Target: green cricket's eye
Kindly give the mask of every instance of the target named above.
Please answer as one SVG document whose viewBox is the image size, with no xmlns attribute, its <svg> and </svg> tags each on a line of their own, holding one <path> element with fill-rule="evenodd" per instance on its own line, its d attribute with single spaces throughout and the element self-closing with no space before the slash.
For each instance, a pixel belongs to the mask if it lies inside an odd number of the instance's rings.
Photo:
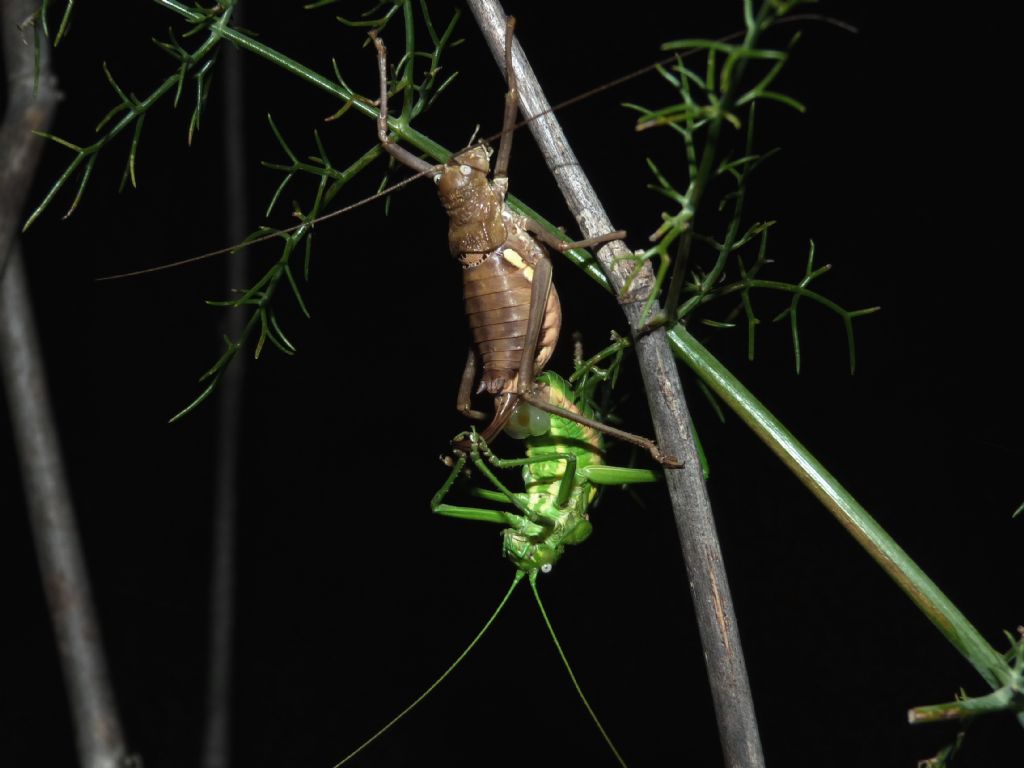
<svg viewBox="0 0 1024 768">
<path fill-rule="evenodd" d="M 540 436 L 550 431 L 550 424 L 551 418 L 549 414 L 522 400 L 514 409 L 503 430 L 515 439 L 524 439 L 531 436 Z"/>
<path fill-rule="evenodd" d="M 540 567 L 541 573 L 550 573 L 553 569 L 553 563 L 546 563 Z"/>
</svg>

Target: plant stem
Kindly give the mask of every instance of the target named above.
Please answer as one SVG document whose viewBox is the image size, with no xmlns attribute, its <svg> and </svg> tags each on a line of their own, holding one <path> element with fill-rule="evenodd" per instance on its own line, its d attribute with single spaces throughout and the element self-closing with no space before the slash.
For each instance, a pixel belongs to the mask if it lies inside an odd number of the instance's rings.
<svg viewBox="0 0 1024 768">
<path fill-rule="evenodd" d="M 43 364 L 29 300 L 30 294 L 18 243 L 13 241 L 24 198 L 34 174 L 43 141 L 28 129 L 45 129 L 52 118 L 58 96 L 56 82 L 50 70 L 48 45 L 40 38 L 38 95 L 34 93 L 34 48 L 22 38 L 19 26 L 29 20 L 39 5 L 33 0 L 13 0 L 0 4 L 6 71 L 9 87 L 7 111 L 0 133 L 0 191 L 0 262 L 12 256 L 5 273 L 0 265 L 0 366 L 41 575 L 51 617 L 74 726 L 80 765 L 84 768 L 118 768 L 127 755 L 121 724 L 110 683 L 86 568 L 60 451 L 58 435 L 48 395 Z"/>
<path fill-rule="evenodd" d="M 718 360 L 705 349 L 679 324 L 667 336 L 673 351 L 755 431 L 868 552 L 949 641 L 969 661 L 992 688 L 1005 686 L 1013 675 L 1010 666 L 924 572 L 852 496 Z M 592 193 L 582 194 L 576 186 L 583 174 L 574 156 L 561 154 L 565 139 L 547 138 L 541 130 L 533 133 L 586 236 L 613 229 L 609 222 L 593 229 L 588 228 L 600 207 Z M 637 353 L 648 391 L 660 447 L 669 453 L 678 449 L 668 438 L 655 407 L 674 400 L 668 375 L 661 376 L 660 344 L 645 337 L 637 340 Z M 517 46 L 515 63 L 523 101 L 527 100 L 525 82 L 533 77 L 524 64 Z M 683 472 L 670 470 L 666 473 L 682 538 L 685 524 L 679 521 L 680 511 L 672 481 Z M 501 34 L 492 33 L 490 20 L 484 30 L 501 65 Z M 650 269 L 632 284 L 634 293 L 646 290 L 652 278 Z M 680 392 L 679 425 L 689 423 Z M 636 320 L 633 303 L 622 305 L 633 326 Z M 608 273 L 614 286 L 622 286 L 621 274 Z M 530 122 L 531 127 L 545 125 L 549 114 Z M 542 105 L 531 105 L 523 110 L 533 113 L 547 108 Z M 608 264 L 605 248 L 597 253 L 602 265 Z M 699 466 L 683 453 L 688 469 Z M 569 193 L 563 188 L 562 174 L 568 176 Z M 687 489 L 697 498 L 704 493 L 702 483 L 700 491 Z M 504 18 L 499 9 L 495 11 L 503 28 Z M 472 0 L 473 11 L 483 0 Z M 621 269 L 627 269 L 627 261 L 620 261 Z M 696 601 L 698 585 L 693 586 Z"/>
<path fill-rule="evenodd" d="M 238 504 L 239 453 L 243 393 L 247 362 L 245 355 L 239 355 L 225 371 L 219 388 L 215 491 L 212 527 L 206 707 L 201 759 L 201 768 L 228 768 L 231 760 L 231 702 L 235 616 L 236 524 Z M 222 135 L 225 164 L 225 206 L 227 213 L 225 233 L 228 242 L 240 242 L 245 236 L 248 217 L 245 145 L 244 58 L 237 48 L 229 45 L 224 52 L 222 102 L 224 121 Z M 247 284 L 246 249 L 227 255 L 225 266 L 225 295 Z M 243 333 L 246 319 L 240 308 L 226 313 L 224 333 L 228 338 L 237 339 Z M 242 8 L 236 5 L 234 21 L 240 23 Z"/>
<path fill-rule="evenodd" d="M 960 653 L 968 660 L 991 687 L 998 688 L 1008 683 L 1013 675 L 1009 665 L 936 585 L 892 538 L 789 431 L 707 350 L 681 325 L 677 325 L 667 334 L 675 352 L 758 436 L 774 452 L 908 596 Z"/>
<path fill-rule="evenodd" d="M 665 471 L 699 626 L 726 765 L 752 768 L 765 765 L 736 620 L 718 539 L 695 445 L 691 437 L 688 412 L 675 363 L 664 330 L 652 332 L 636 340 L 637 354 L 660 449 L 685 462 L 684 468 Z M 513 57 L 524 118 L 540 115 L 528 125 L 585 237 L 592 237 L 614 230 L 555 119 L 520 46 L 514 42 Z M 469 4 L 499 66 L 503 68 L 505 13 L 495 0 L 470 0 Z M 610 243 L 599 250 L 597 256 L 616 293 L 620 295 L 631 270 L 631 263 L 619 258 L 631 255 L 623 243 Z M 644 272 L 633 280 L 629 295 L 619 297 L 632 329 L 639 323 L 643 304 L 654 285 L 654 275 L 648 264 Z"/>
<path fill-rule="evenodd" d="M 27 22 L 39 6 L 34 0 L 18 0 L 0 4 L 0 20 L 3 24 L 1 45 L 3 51 L 7 88 L 7 103 L 3 122 L 0 126 L 0 186 L 0 279 L 2 279 L 13 240 L 20 227 L 20 217 L 44 143 L 32 136 L 32 132 L 48 130 L 60 96 L 55 78 L 49 68 L 49 47 L 41 43 L 37 92 L 33 45 L 28 39 L 35 30 Z"/>
<path fill-rule="evenodd" d="M 0 367 L 7 398 L 37 556 L 54 632 L 75 731 L 80 766 L 84 768 L 119 768 L 127 752 L 105 659 L 86 566 L 60 451 L 58 435 L 48 396 L 41 355 L 29 300 L 29 289 L 19 245 L 15 243 L 0 289 Z"/>
</svg>

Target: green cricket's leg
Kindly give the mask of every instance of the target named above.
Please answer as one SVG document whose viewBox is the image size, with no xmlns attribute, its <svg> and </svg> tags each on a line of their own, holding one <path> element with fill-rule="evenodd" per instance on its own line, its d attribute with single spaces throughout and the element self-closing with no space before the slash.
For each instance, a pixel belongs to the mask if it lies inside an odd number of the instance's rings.
<svg viewBox="0 0 1024 768">
<path fill-rule="evenodd" d="M 524 514 L 517 514 L 499 510 L 447 504 L 443 500 L 450 491 L 466 464 L 467 458 L 464 454 L 460 454 L 444 484 L 431 499 L 430 505 L 431 511 L 442 516 L 507 525 L 524 536 L 531 537 L 543 535 L 550 522 L 545 519 L 535 520 L 535 516 L 531 514 L 524 494 L 515 494 L 505 487 L 489 469 L 481 458 L 478 448 L 479 435 L 474 432 L 458 435 L 456 440 L 468 437 L 472 443 L 472 447 L 470 459 L 501 493 L 476 489 L 474 494 L 492 501 L 510 503 Z"/>
<path fill-rule="evenodd" d="M 439 515 L 461 519 L 508 525 L 519 530 L 523 525 L 524 517 L 511 513 L 480 508 L 451 505 L 442 503 L 432 507 L 432 512 Z"/>
<path fill-rule="evenodd" d="M 522 529 L 526 521 L 523 516 L 501 511 L 459 506 L 443 503 L 443 499 L 447 496 L 465 466 L 467 459 L 465 455 L 459 455 L 448 477 L 439 490 L 435 493 L 430 502 L 431 511 L 444 516 L 509 525 L 518 530 Z M 507 501 L 506 497 L 502 496 L 499 501 Z"/>
<path fill-rule="evenodd" d="M 473 444 L 471 455 L 471 460 L 476 467 L 505 498 L 511 504 L 525 517 L 533 520 L 535 517 L 521 494 L 516 494 L 506 487 L 497 477 L 482 458 L 480 444 L 486 446 L 475 433 L 471 437 Z"/>
<path fill-rule="evenodd" d="M 507 497 L 503 494 L 489 489 L 475 487 L 468 489 L 468 493 L 473 496 L 486 500 L 500 503 L 504 503 L 508 501 Z"/>
<path fill-rule="evenodd" d="M 576 481 L 577 456 L 572 453 L 548 453 L 517 459 L 503 459 L 495 455 L 485 442 L 480 443 L 479 452 L 485 456 L 491 464 L 499 468 L 505 469 L 552 461 L 564 461 L 565 465 L 555 502 L 557 507 L 561 508 L 565 506 L 568 501 Z"/>
<path fill-rule="evenodd" d="M 478 521 L 507 525 L 513 530 L 525 537 L 531 538 L 544 535 L 547 529 L 545 524 L 550 525 L 547 520 L 541 519 L 536 523 L 528 517 L 504 511 L 473 507 L 453 505 L 438 502 L 431 505 L 432 512 L 444 516 L 459 519 Z M 498 501 L 507 501 L 506 497 L 501 494 L 494 494 Z"/>
<path fill-rule="evenodd" d="M 430 504 L 432 510 L 436 510 L 436 507 L 440 504 L 442 499 L 447 495 L 466 464 L 466 457 L 460 454 L 445 482 L 432 498 Z"/>
<path fill-rule="evenodd" d="M 658 482 L 663 479 L 661 473 L 655 470 L 637 468 L 602 465 L 592 466 L 581 468 L 579 474 L 586 480 L 596 485 L 607 485 L 611 486 Z"/>
</svg>

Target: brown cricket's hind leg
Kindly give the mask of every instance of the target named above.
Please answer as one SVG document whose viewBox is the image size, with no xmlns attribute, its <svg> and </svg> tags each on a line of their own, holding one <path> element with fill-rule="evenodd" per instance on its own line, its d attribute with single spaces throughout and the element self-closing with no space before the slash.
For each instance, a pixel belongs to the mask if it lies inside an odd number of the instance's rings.
<svg viewBox="0 0 1024 768">
<path fill-rule="evenodd" d="M 534 367 L 537 353 L 537 349 L 544 322 L 548 300 L 552 284 L 552 265 L 550 259 L 543 257 L 533 265 L 533 277 L 531 283 L 531 299 L 523 350 L 518 372 L 517 393 L 529 392 L 533 387 L 535 375 Z"/>
<path fill-rule="evenodd" d="M 505 426 L 519 402 L 520 398 L 519 395 L 512 393 L 507 393 L 496 396 L 495 400 L 495 414 L 490 424 L 483 430 L 480 433 L 481 438 L 488 444 L 499 435 Z"/>
<path fill-rule="evenodd" d="M 576 248 L 587 248 L 617 240 L 624 240 L 627 235 L 626 231 L 619 230 L 594 237 L 576 241 L 565 241 L 558 238 L 537 222 L 525 216 L 524 221 L 525 228 L 545 244 L 561 253 Z"/>
<path fill-rule="evenodd" d="M 657 462 L 668 468 L 675 468 L 682 467 L 683 463 L 673 457 L 665 456 L 653 441 L 647 438 L 623 431 L 577 413 L 556 406 L 532 394 L 523 394 L 519 396 L 531 405 L 547 412 L 584 425 L 623 441 L 635 445 L 648 451 Z"/>
<path fill-rule="evenodd" d="M 442 166 L 433 165 L 418 157 L 396 143 L 389 135 L 387 120 L 388 111 L 387 74 L 387 54 L 383 41 L 371 30 L 370 36 L 374 43 L 377 50 L 380 92 L 379 107 L 377 122 L 377 130 L 378 138 L 384 150 L 401 163 L 420 173 L 428 173 L 436 170 L 440 171 Z"/>
</svg>

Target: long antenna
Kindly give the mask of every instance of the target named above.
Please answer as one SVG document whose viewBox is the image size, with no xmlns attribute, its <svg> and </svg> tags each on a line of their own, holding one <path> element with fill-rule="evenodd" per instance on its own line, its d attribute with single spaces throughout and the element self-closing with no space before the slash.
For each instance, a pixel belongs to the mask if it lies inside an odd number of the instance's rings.
<svg viewBox="0 0 1024 768">
<path fill-rule="evenodd" d="M 581 688 L 561 645 L 543 605 L 536 585 L 537 571 L 531 571 L 529 582 L 544 622 L 554 643 L 556 649 L 568 673 L 570 679 L 579 697 L 609 748 L 622 768 L 629 768 L 600 721 Z"/>
<path fill-rule="evenodd" d="M 444 672 L 420 695 L 386 724 L 334 766 L 333 768 L 339 768 L 347 763 L 373 743 L 419 704 L 443 682 L 471 651 L 497 618 L 525 573 L 517 570 L 511 585 L 495 610 L 475 637 Z"/>
</svg>

